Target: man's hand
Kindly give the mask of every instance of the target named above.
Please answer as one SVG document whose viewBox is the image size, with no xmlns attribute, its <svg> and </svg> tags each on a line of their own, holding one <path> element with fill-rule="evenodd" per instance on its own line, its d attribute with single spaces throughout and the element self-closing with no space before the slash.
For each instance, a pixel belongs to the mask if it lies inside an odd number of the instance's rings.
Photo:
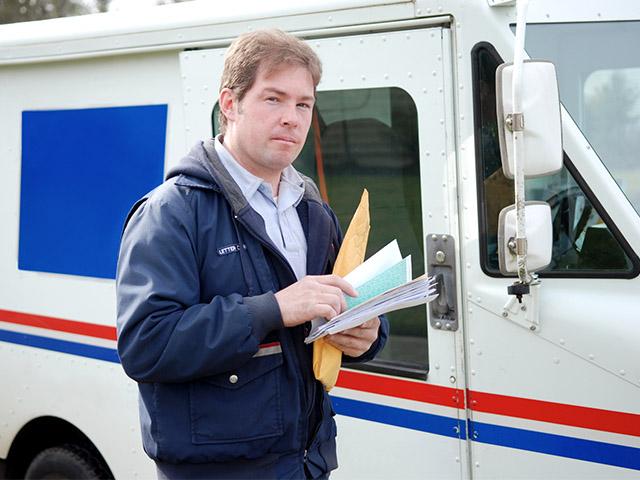
<svg viewBox="0 0 640 480">
<path fill-rule="evenodd" d="M 380 322 L 379 318 L 375 317 L 365 322 L 359 326 L 331 335 L 325 337 L 326 341 L 334 346 L 350 357 L 357 357 L 365 353 L 377 339 Z"/>
<path fill-rule="evenodd" d="M 357 293 L 349 283 L 337 275 L 324 275 L 322 276 L 307 276 L 275 294 L 281 313 L 283 322 L 286 327 L 292 327 L 314 319 L 320 317 L 331 319 L 346 309 L 346 305 L 343 293 L 357 297 Z"/>
</svg>

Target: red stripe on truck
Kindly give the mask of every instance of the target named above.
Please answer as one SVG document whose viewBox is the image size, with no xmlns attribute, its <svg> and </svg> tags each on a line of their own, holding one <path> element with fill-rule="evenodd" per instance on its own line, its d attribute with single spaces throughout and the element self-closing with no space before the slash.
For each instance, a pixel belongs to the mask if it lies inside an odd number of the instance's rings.
<svg viewBox="0 0 640 480">
<path fill-rule="evenodd" d="M 0 310 L 0 321 L 10 323 L 70 333 L 111 340 L 116 340 L 116 328 L 112 326 L 101 325 L 97 324 L 74 321 L 45 316 L 2 310 Z"/>
<path fill-rule="evenodd" d="M 417 381 L 399 379 L 383 376 L 351 371 L 342 369 L 340 372 L 336 386 L 343 388 L 384 395 L 426 403 L 458 408 L 464 408 L 464 391 L 455 388 L 432 385 Z"/>
</svg>

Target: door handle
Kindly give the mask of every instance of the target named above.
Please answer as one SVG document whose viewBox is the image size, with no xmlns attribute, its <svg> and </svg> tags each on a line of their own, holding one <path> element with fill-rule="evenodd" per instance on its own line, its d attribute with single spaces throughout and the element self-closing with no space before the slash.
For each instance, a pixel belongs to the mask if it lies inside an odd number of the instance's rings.
<svg viewBox="0 0 640 480">
<path fill-rule="evenodd" d="M 455 242 L 454 237 L 444 234 L 428 234 L 427 239 L 427 271 L 428 275 L 435 278 L 439 296 L 433 301 L 429 303 L 430 317 L 430 324 L 433 328 L 457 332 L 458 326 L 455 253 Z"/>
</svg>

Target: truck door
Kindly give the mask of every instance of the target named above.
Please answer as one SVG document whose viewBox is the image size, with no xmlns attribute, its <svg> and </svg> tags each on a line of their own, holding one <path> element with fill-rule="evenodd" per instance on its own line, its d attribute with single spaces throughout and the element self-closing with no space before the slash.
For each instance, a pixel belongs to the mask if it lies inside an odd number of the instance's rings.
<svg viewBox="0 0 640 480">
<path fill-rule="evenodd" d="M 632 82 L 638 83 L 638 55 L 628 55 L 625 45 L 637 32 L 637 22 L 601 23 L 530 25 L 527 31 L 528 50 L 531 56 L 552 60 L 558 70 L 563 111 L 564 168 L 557 174 L 526 181 L 527 200 L 542 200 L 551 204 L 553 225 L 553 256 L 551 265 L 540 273 L 539 324 L 535 324 L 523 304 L 507 310 L 507 286 L 515 280 L 499 274 L 496 242 L 497 216 L 501 208 L 513 203 L 513 183 L 503 176 L 499 161 L 495 117 L 495 69 L 503 60 L 491 44 L 477 44 L 472 53 L 474 76 L 478 226 L 464 233 L 469 236 L 479 235 L 479 245 L 470 245 L 463 254 L 469 267 L 465 281 L 468 383 L 473 477 L 482 478 L 636 478 L 640 467 L 640 372 L 635 351 L 640 340 L 638 283 L 639 212 L 637 175 L 637 135 L 636 94 L 630 95 Z"/>
<path fill-rule="evenodd" d="M 452 291 L 457 291 L 455 258 L 458 248 L 455 154 L 452 121 L 451 80 L 449 28 L 440 24 L 397 31 L 380 31 L 364 34 L 333 35 L 307 41 L 323 61 L 324 74 L 318 89 L 313 123 L 306 146 L 294 167 L 314 178 L 345 229 L 365 187 L 370 191 L 371 227 L 368 256 L 396 238 L 404 255 L 411 255 L 414 277 L 425 273 L 425 249 L 428 234 L 449 235 Z M 467 468 L 461 329 L 429 328 L 427 310 L 424 306 L 390 314 L 391 332 L 390 341 L 379 359 L 364 366 L 344 368 L 332 396 L 337 414 L 340 469 L 331 478 L 459 478 Z M 183 52 L 180 58 L 183 83 L 187 144 L 212 135 L 217 131 L 216 99 L 223 66 L 224 48 Z"/>
</svg>

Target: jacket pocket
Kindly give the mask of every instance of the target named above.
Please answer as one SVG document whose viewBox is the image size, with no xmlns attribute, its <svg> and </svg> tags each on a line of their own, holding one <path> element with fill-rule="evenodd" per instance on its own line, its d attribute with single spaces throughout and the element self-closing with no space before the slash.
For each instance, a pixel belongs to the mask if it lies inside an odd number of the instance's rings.
<svg viewBox="0 0 640 480">
<path fill-rule="evenodd" d="M 192 440 L 193 444 L 214 444 L 242 442 L 283 435 L 283 418 L 280 391 L 281 366 L 283 362 L 282 353 L 254 357 L 238 369 L 214 376 L 208 378 L 190 385 L 190 407 Z"/>
</svg>

